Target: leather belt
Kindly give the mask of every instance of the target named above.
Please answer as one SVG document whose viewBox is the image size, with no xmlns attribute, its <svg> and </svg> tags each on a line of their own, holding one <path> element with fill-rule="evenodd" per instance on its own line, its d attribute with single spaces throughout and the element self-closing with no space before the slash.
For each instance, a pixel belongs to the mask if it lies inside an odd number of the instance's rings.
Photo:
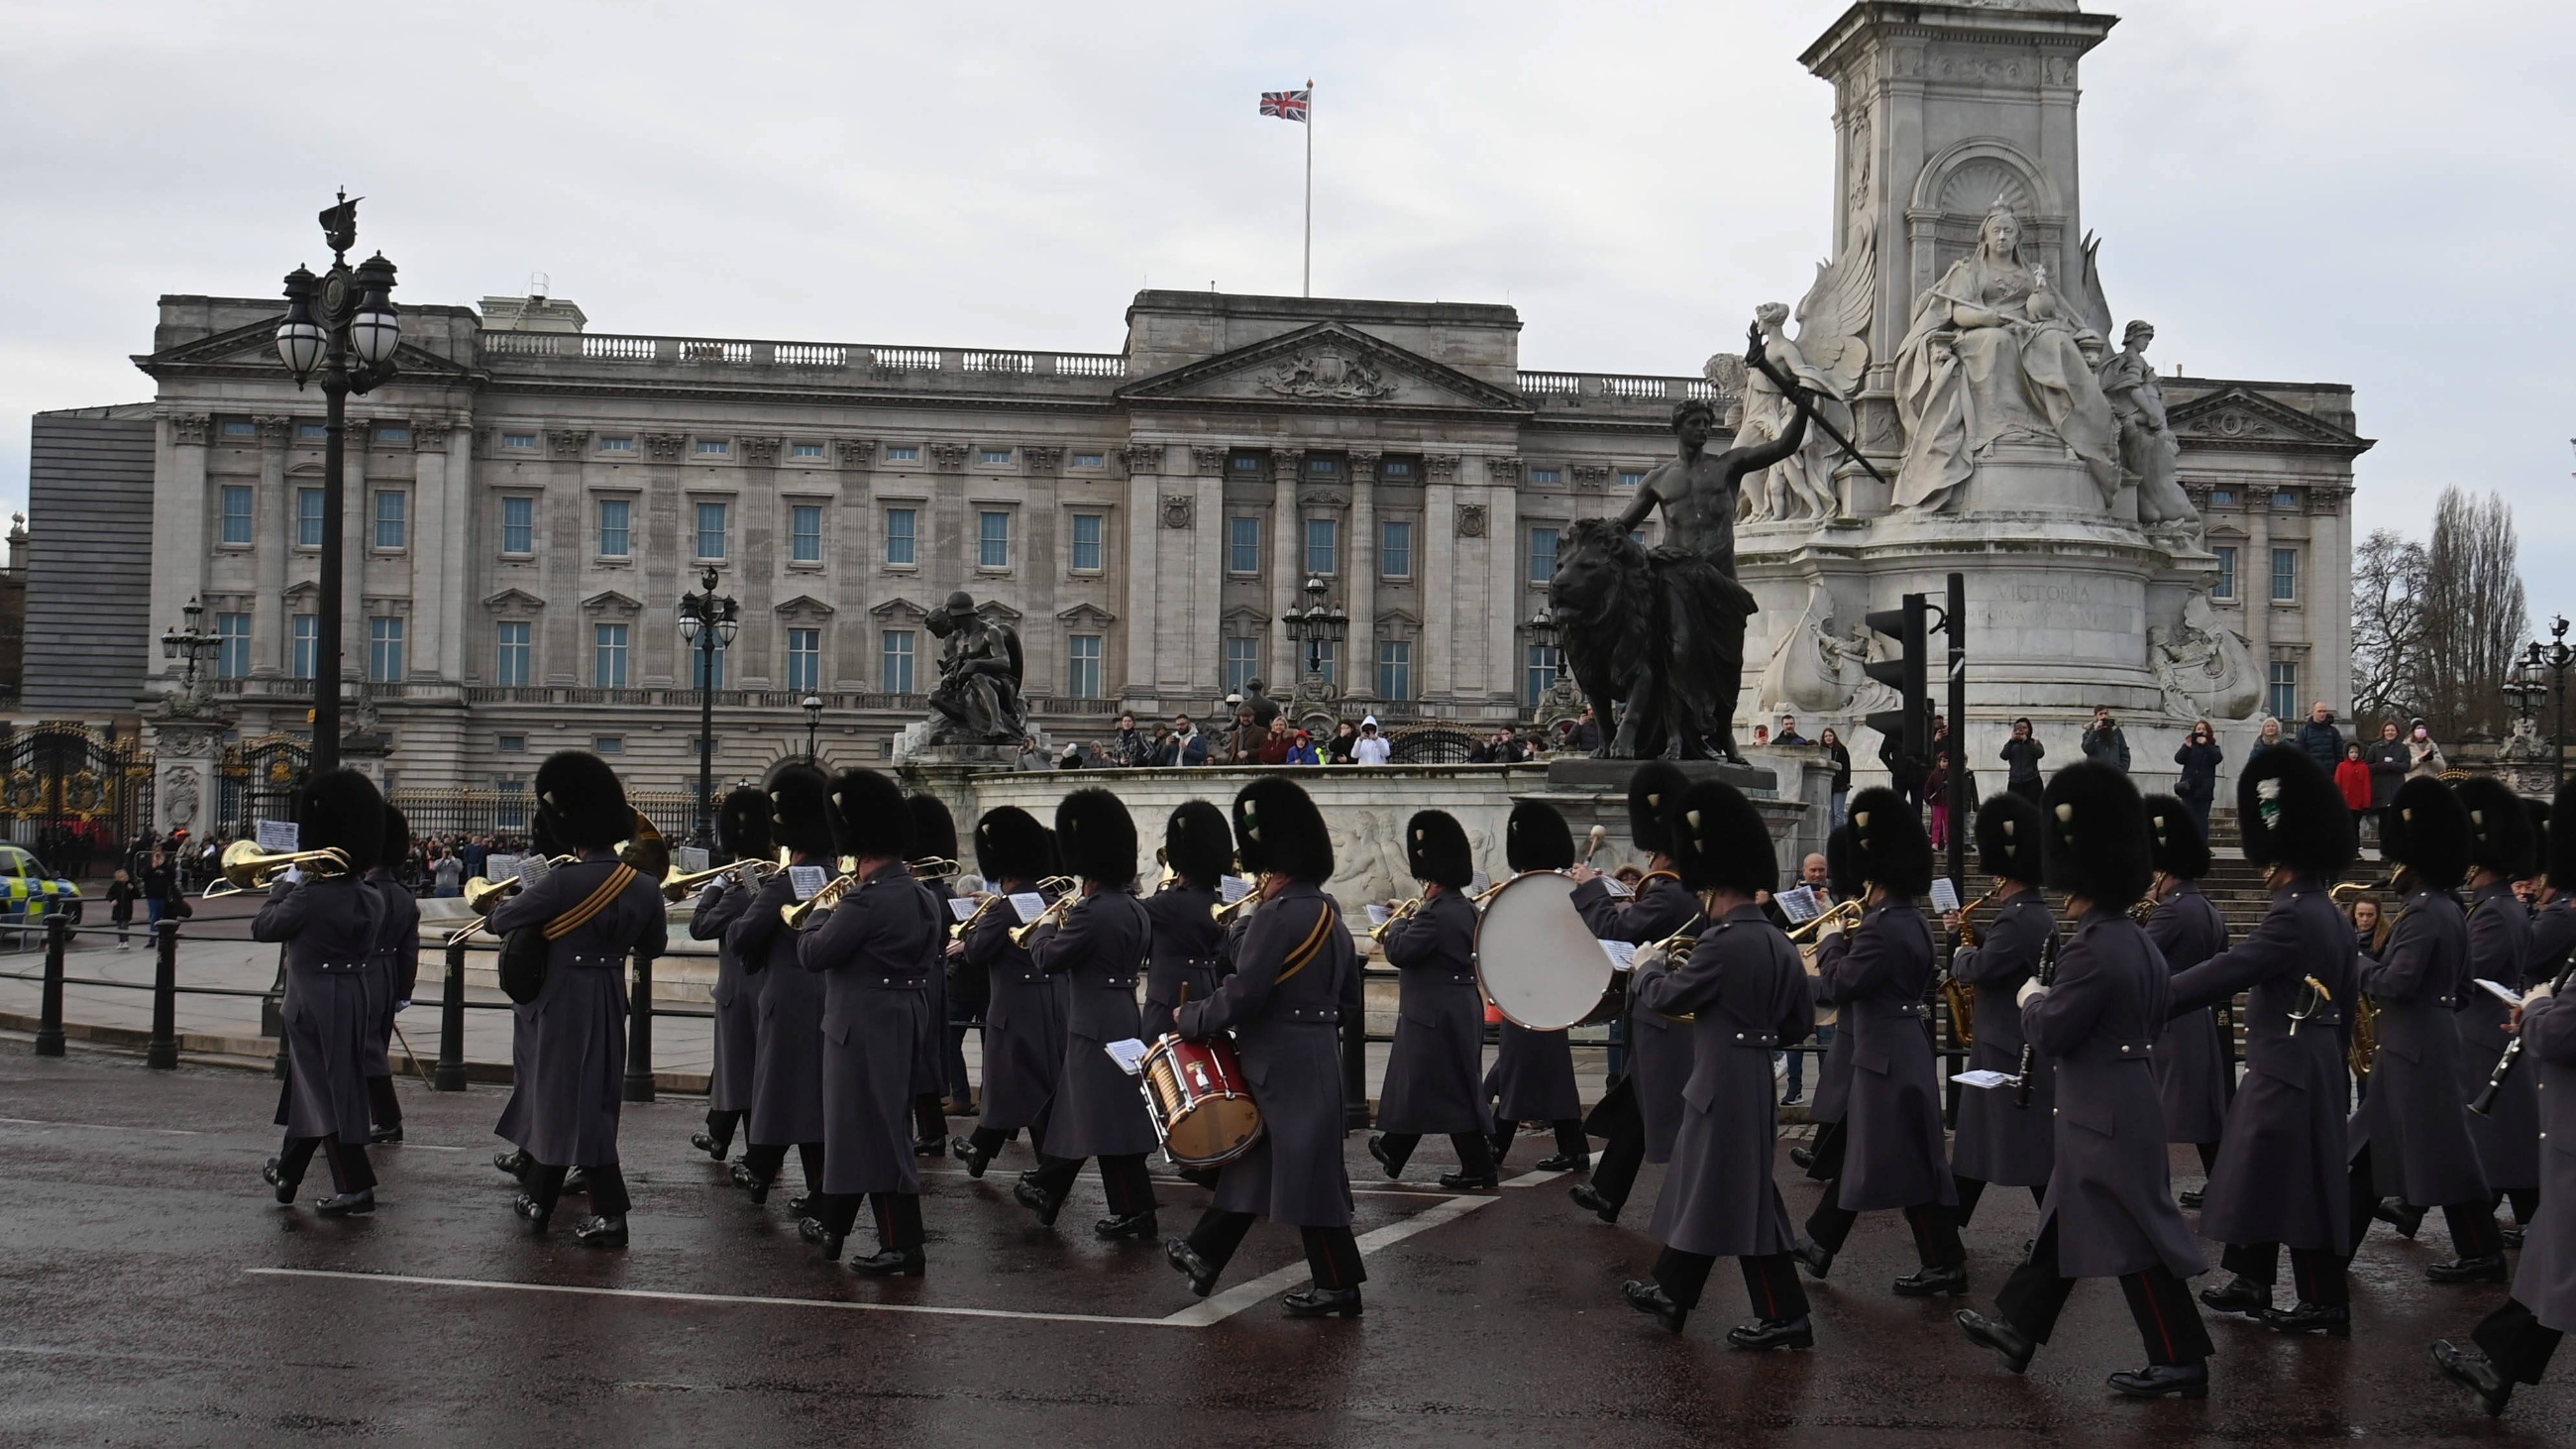
<svg viewBox="0 0 2576 1449">
<path fill-rule="evenodd" d="M 1732 1034 L 1734 1045 L 1749 1049 L 1769 1049 L 1776 1048 L 1778 1041 L 1777 1033 L 1768 1032 L 1751 1033 L 1738 1031 Z"/>
<path fill-rule="evenodd" d="M 1102 989 L 1122 989 L 1132 991 L 1137 983 L 1137 978 L 1133 976 L 1122 978 L 1107 978 L 1095 984 Z"/>
<path fill-rule="evenodd" d="M 347 963 L 324 962 L 310 964 L 309 969 L 326 974 L 349 974 L 361 972 L 368 968 L 369 962 Z"/>
<path fill-rule="evenodd" d="M 1340 1024 L 1341 1012 L 1337 1007 L 1317 1008 L 1292 1008 L 1280 1009 L 1275 1015 L 1285 1021 L 1303 1023 Z"/>
<path fill-rule="evenodd" d="M 882 976 L 872 980 L 860 979 L 854 983 L 864 988 L 887 990 L 908 990 L 915 991 L 927 989 L 927 979 L 920 977 L 900 977 Z"/>
</svg>

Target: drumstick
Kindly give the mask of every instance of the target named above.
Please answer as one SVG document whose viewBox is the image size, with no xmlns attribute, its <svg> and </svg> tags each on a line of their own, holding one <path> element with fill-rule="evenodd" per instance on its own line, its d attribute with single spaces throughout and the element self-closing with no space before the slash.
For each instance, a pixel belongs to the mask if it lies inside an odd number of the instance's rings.
<svg viewBox="0 0 2576 1449">
<path fill-rule="evenodd" d="M 1596 824 L 1590 828 L 1581 863 L 1587 865 L 1597 852 L 1607 841 L 1608 833 L 1605 826 Z"/>
</svg>

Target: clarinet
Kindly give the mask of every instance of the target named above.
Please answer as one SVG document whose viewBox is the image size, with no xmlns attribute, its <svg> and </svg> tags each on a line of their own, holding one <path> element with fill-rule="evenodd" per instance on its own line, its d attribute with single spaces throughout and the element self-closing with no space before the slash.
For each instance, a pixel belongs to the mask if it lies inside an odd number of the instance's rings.
<svg viewBox="0 0 2576 1449">
<path fill-rule="evenodd" d="M 2482 1116 L 2490 1116 L 2522 1053 L 2524 1040 L 2518 1030 L 2508 1042 L 2480 1093 L 2469 1106 L 2469 1110 Z M 2566 991 L 2572 978 L 2576 978 L 2576 960 L 2572 960 L 2553 981 L 2552 995 Z"/>
<path fill-rule="evenodd" d="M 2014 1104 L 2017 1109 L 2028 1109 L 2032 1101 L 2037 1060 L 2036 1045 L 2026 1037 L 2019 1060 L 2015 1085 Z M 2037 979 L 2043 991 L 2052 985 L 2058 957 L 2059 936 L 2053 930 L 2044 947 Z"/>
</svg>

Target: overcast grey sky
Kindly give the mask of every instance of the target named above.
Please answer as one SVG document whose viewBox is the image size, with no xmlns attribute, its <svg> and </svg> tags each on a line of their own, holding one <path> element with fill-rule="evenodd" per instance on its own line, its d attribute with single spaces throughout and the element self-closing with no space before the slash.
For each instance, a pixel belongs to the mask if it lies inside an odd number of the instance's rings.
<svg viewBox="0 0 2576 1449">
<path fill-rule="evenodd" d="M 312 217 L 339 183 L 364 196 L 362 242 L 401 264 L 400 300 L 467 304 L 544 274 L 603 331 L 1115 351 L 1126 300 L 1143 285 L 1295 292 L 1302 134 L 1254 113 L 1256 92 L 1317 81 L 1316 292 L 1509 303 L 1521 310 L 1524 366 L 1681 374 L 1739 341 L 1756 302 L 1796 299 L 1829 243 L 1830 93 L 1795 58 L 1845 6 L 1838 0 L 1693 0 L 1689 3 L 915 4 L 478 3 L 308 6 L 233 0 L 0 3 L 0 507 L 23 506 L 29 412 L 150 396 L 127 356 L 147 349 L 160 293 L 270 294 L 292 265 L 326 260 Z M 2159 361 L 2197 375 L 2352 382 L 2371 452 L 2359 462 L 2359 525 L 2422 532 L 2441 485 L 2501 489 L 2518 511 L 2535 616 L 2576 611 L 2568 249 L 2576 12 L 2542 0 L 2138 0 L 2083 68 L 2083 202 L 2115 312 L 2157 322 Z"/>
</svg>

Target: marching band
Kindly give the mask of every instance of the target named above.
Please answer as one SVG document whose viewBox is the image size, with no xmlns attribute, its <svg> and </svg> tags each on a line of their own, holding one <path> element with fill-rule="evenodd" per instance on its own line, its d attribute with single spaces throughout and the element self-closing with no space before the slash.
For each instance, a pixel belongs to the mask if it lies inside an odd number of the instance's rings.
<svg viewBox="0 0 2576 1449">
<path fill-rule="evenodd" d="M 709 1104 L 693 1143 L 760 1205 L 795 1148 L 806 1192 L 788 1205 L 803 1238 L 836 1262 L 866 1203 L 877 1246 L 848 1260 L 858 1275 L 918 1277 L 927 1270 L 919 1158 L 953 1154 L 976 1179 L 1024 1131 L 1036 1162 L 1011 1195 L 1051 1228 L 1086 1161 L 1096 1160 L 1109 1205 L 1098 1238 L 1154 1242 L 1195 1295 L 1212 1293 L 1256 1217 L 1300 1229 L 1312 1283 L 1283 1300 L 1290 1317 L 1359 1317 L 1367 1271 L 1352 1225 L 1343 1029 L 1363 1010 L 1363 948 L 1394 967 L 1397 1010 L 1369 1156 L 1396 1179 L 1427 1135 L 1450 1140 L 1449 1192 L 1492 1191 L 1520 1123 L 1547 1122 L 1579 1208 L 1616 1224 L 1644 1162 L 1666 1167 L 1646 1231 L 1664 1246 L 1649 1277 L 1621 1285 L 1628 1305 L 1680 1334 L 1718 1257 L 1738 1259 L 1753 1316 L 1725 1336 L 1747 1351 L 1815 1347 L 1805 1276 L 1825 1280 L 1863 1213 L 1901 1211 L 1921 1261 L 1895 1293 L 1959 1298 L 1971 1288 L 1961 1229 L 1990 1185 L 2029 1188 L 2040 1223 L 1986 1310 L 1956 1311 L 1964 1335 L 2025 1371 L 2081 1278 L 2120 1281 L 2148 1361 L 2109 1380 L 2132 1397 L 2206 1397 L 2213 1349 L 2202 1308 L 2288 1333 L 2351 1337 L 2350 1256 L 2374 1221 L 2410 1236 L 2440 1207 L 2456 1256 L 2426 1269 L 2434 1283 L 2511 1283 L 2511 1298 L 2433 1362 L 2492 1414 L 2539 1376 L 2576 1316 L 2576 1148 L 2576 1041 L 2576 1012 L 2560 1006 L 2576 935 L 2576 785 L 2544 811 L 2489 781 L 2408 780 L 2381 843 L 2403 906 L 2368 960 L 2329 891 L 2357 856 L 2351 819 L 2329 779 L 2297 750 L 2254 758 L 2238 786 L 2240 842 L 2273 896 L 2259 926 L 2237 943 L 2201 885 L 2213 852 L 2192 809 L 2089 761 L 1978 810 L 1974 842 L 1995 891 L 1942 921 L 1954 944 L 1943 978 L 1925 910 L 1934 858 L 1913 805 L 1890 790 L 1861 791 L 1827 847 L 1834 894 L 1860 897 L 1791 936 L 1777 915 L 1778 858 L 1761 808 L 1729 785 L 1644 761 L 1624 802 L 1645 873 L 1629 893 L 1595 872 L 1555 808 L 1523 800 L 1505 827 L 1509 881 L 1480 894 L 1468 828 L 1440 809 L 1407 820 L 1403 856 L 1420 894 L 1356 933 L 1325 888 L 1336 862 L 1323 814 L 1290 777 L 1255 777 L 1230 805 L 1188 801 L 1164 822 L 1161 879 L 1139 890 L 1139 834 L 1126 803 L 1096 787 L 1065 796 L 1050 829 L 1008 805 L 972 824 L 982 892 L 951 899 L 958 835 L 945 806 L 875 771 L 792 764 L 721 802 L 716 869 L 680 876 L 605 761 L 565 751 L 538 769 L 533 834 L 554 865 L 522 882 L 474 883 L 515 1009 L 513 1092 L 497 1126 L 520 1217 L 543 1233 L 564 1193 L 588 1196 L 577 1243 L 623 1247 L 631 1206 L 617 1150 L 630 960 L 662 953 L 666 907 L 696 891 L 689 934 L 719 943 Z M 375 1211 L 368 1145 L 403 1141 L 387 1046 L 418 977 L 418 906 L 382 872 L 409 830 L 363 775 L 341 770 L 297 792 L 298 849 L 226 862 L 267 893 L 253 935 L 285 945 L 283 1144 L 261 1175 L 287 1205 L 319 1152 L 333 1178 L 321 1214 Z M 1519 1020 L 1488 977 L 1501 948 L 1481 938 L 1504 901 L 1566 915 L 1617 964 L 1592 1009 Z M 1823 1188 L 1799 1230 L 1777 1180 L 1776 1053 L 1801 1047 L 1829 1013 L 1837 1027 L 1818 1077 L 1812 1143 L 1789 1154 Z M 1566 1025 L 1614 1021 L 1625 1067 L 1584 1120 Z M 1945 995 L 1968 1059 L 1954 1137 L 1945 1130 L 1931 1003 Z M 1185 1235 L 1163 1237 L 1151 1152 L 1211 1196 Z M 2177 1201 L 2166 1165 L 2170 1143 L 2197 1147 L 2208 1183 Z M 2243 1077 L 2232 1084 L 2215 1009 L 2242 995 Z M 2193 1296 L 2203 1236 L 2221 1245 L 2226 1281 Z M 965 1081 L 962 1029 L 982 1021 L 981 1081 Z M 940 1119 L 973 1100 L 977 1125 L 950 1140 Z M 1499 1054 L 1485 1070 L 1489 1002 L 1501 1009 Z M 2296 1299 L 2274 1302 L 2285 1247 Z"/>
</svg>

